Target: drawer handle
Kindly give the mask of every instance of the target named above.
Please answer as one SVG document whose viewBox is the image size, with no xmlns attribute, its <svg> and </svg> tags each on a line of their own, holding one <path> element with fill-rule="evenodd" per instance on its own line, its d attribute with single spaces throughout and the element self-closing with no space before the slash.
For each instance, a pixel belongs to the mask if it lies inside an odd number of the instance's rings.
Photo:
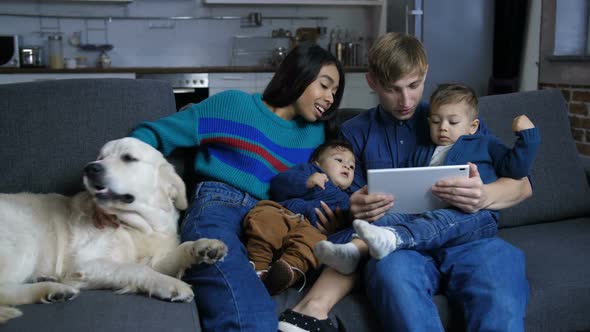
<svg viewBox="0 0 590 332">
<path fill-rule="evenodd" d="M 195 91 L 195 89 L 189 88 L 173 88 L 173 93 L 179 93 L 177 94 L 186 93 L 194 93 Z"/>
</svg>

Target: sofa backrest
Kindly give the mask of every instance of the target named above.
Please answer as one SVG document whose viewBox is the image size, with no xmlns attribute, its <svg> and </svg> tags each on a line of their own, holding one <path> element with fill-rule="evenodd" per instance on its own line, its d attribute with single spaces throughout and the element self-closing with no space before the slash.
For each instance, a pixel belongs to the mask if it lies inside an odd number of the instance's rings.
<svg viewBox="0 0 590 332">
<path fill-rule="evenodd" d="M 480 101 L 480 116 L 495 135 L 501 138 L 504 143 L 512 147 L 515 137 L 511 129 L 512 119 L 521 114 L 527 115 L 539 129 L 541 137 L 541 144 L 532 170 L 533 182 L 533 196 L 516 206 L 501 211 L 501 227 L 506 227 L 556 221 L 568 218 L 590 215 L 590 192 L 583 167 L 580 161 L 571 132 L 567 106 L 561 92 L 556 89 L 543 90 L 482 97 Z"/>
<path fill-rule="evenodd" d="M 171 86 L 164 81 L 124 79 L 74 79 L 0 85 L 0 161 L 0 193 L 11 193 L 23 191 L 38 192 L 57 192 L 70 195 L 82 190 L 82 170 L 85 164 L 95 159 L 101 146 L 108 141 L 126 136 L 139 123 L 146 120 L 153 120 L 177 111 Z"/>
</svg>

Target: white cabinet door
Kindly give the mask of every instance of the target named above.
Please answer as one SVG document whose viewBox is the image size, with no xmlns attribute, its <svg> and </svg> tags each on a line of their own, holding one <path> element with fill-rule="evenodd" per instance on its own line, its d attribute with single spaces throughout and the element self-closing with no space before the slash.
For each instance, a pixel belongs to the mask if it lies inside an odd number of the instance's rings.
<svg viewBox="0 0 590 332">
<path fill-rule="evenodd" d="M 274 73 L 266 72 L 262 73 L 256 73 L 256 91 L 260 93 L 263 93 L 266 87 L 271 80 L 274 75 Z"/>
<path fill-rule="evenodd" d="M 340 108 L 361 108 L 366 109 L 374 107 L 378 104 L 378 96 L 368 85 L 365 78 L 365 73 L 347 73 L 346 76 L 345 88 L 342 100 L 340 104 Z"/>
<path fill-rule="evenodd" d="M 15 75 L 5 74 L 0 74 L 0 84 L 5 84 L 14 83 L 13 76 Z"/>
<path fill-rule="evenodd" d="M 38 74 L 0 74 L 0 84 L 16 83 L 51 80 L 68 79 L 84 79 L 93 78 L 91 79 L 100 78 L 127 78 L 134 79 L 136 78 L 135 73 L 78 73 L 56 74 L 53 73 L 49 74 L 43 73 Z"/>
<path fill-rule="evenodd" d="M 253 93 L 257 91 L 256 84 L 256 73 L 209 73 L 209 95 L 211 96 L 216 94 L 222 91 L 229 90 L 240 90 L 249 93 Z"/>
<path fill-rule="evenodd" d="M 240 90 L 249 93 L 253 93 L 257 92 L 262 93 L 272 78 L 275 73 L 265 72 L 259 73 L 209 73 L 209 96 L 213 95 L 225 90 L 235 89 L 236 90 Z"/>
</svg>

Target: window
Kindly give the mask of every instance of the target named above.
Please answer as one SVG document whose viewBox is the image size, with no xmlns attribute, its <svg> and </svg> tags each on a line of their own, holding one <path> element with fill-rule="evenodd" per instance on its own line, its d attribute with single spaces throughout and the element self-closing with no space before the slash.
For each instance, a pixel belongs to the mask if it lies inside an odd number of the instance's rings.
<svg viewBox="0 0 590 332">
<path fill-rule="evenodd" d="M 555 42 L 553 56 L 590 56 L 590 22 L 589 18 L 590 4 L 590 0 L 556 0 L 555 35 Z"/>
</svg>

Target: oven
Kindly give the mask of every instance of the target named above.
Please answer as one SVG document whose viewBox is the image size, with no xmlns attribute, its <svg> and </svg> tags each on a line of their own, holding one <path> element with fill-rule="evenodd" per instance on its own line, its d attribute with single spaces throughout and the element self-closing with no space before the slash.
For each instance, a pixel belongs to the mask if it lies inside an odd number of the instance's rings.
<svg viewBox="0 0 590 332">
<path fill-rule="evenodd" d="M 186 105 L 190 103 L 197 103 L 205 99 L 209 96 L 209 82 L 208 73 L 145 73 L 136 75 L 138 79 L 148 79 L 163 80 L 169 82 L 172 86 L 177 110 L 179 110 Z"/>
</svg>

